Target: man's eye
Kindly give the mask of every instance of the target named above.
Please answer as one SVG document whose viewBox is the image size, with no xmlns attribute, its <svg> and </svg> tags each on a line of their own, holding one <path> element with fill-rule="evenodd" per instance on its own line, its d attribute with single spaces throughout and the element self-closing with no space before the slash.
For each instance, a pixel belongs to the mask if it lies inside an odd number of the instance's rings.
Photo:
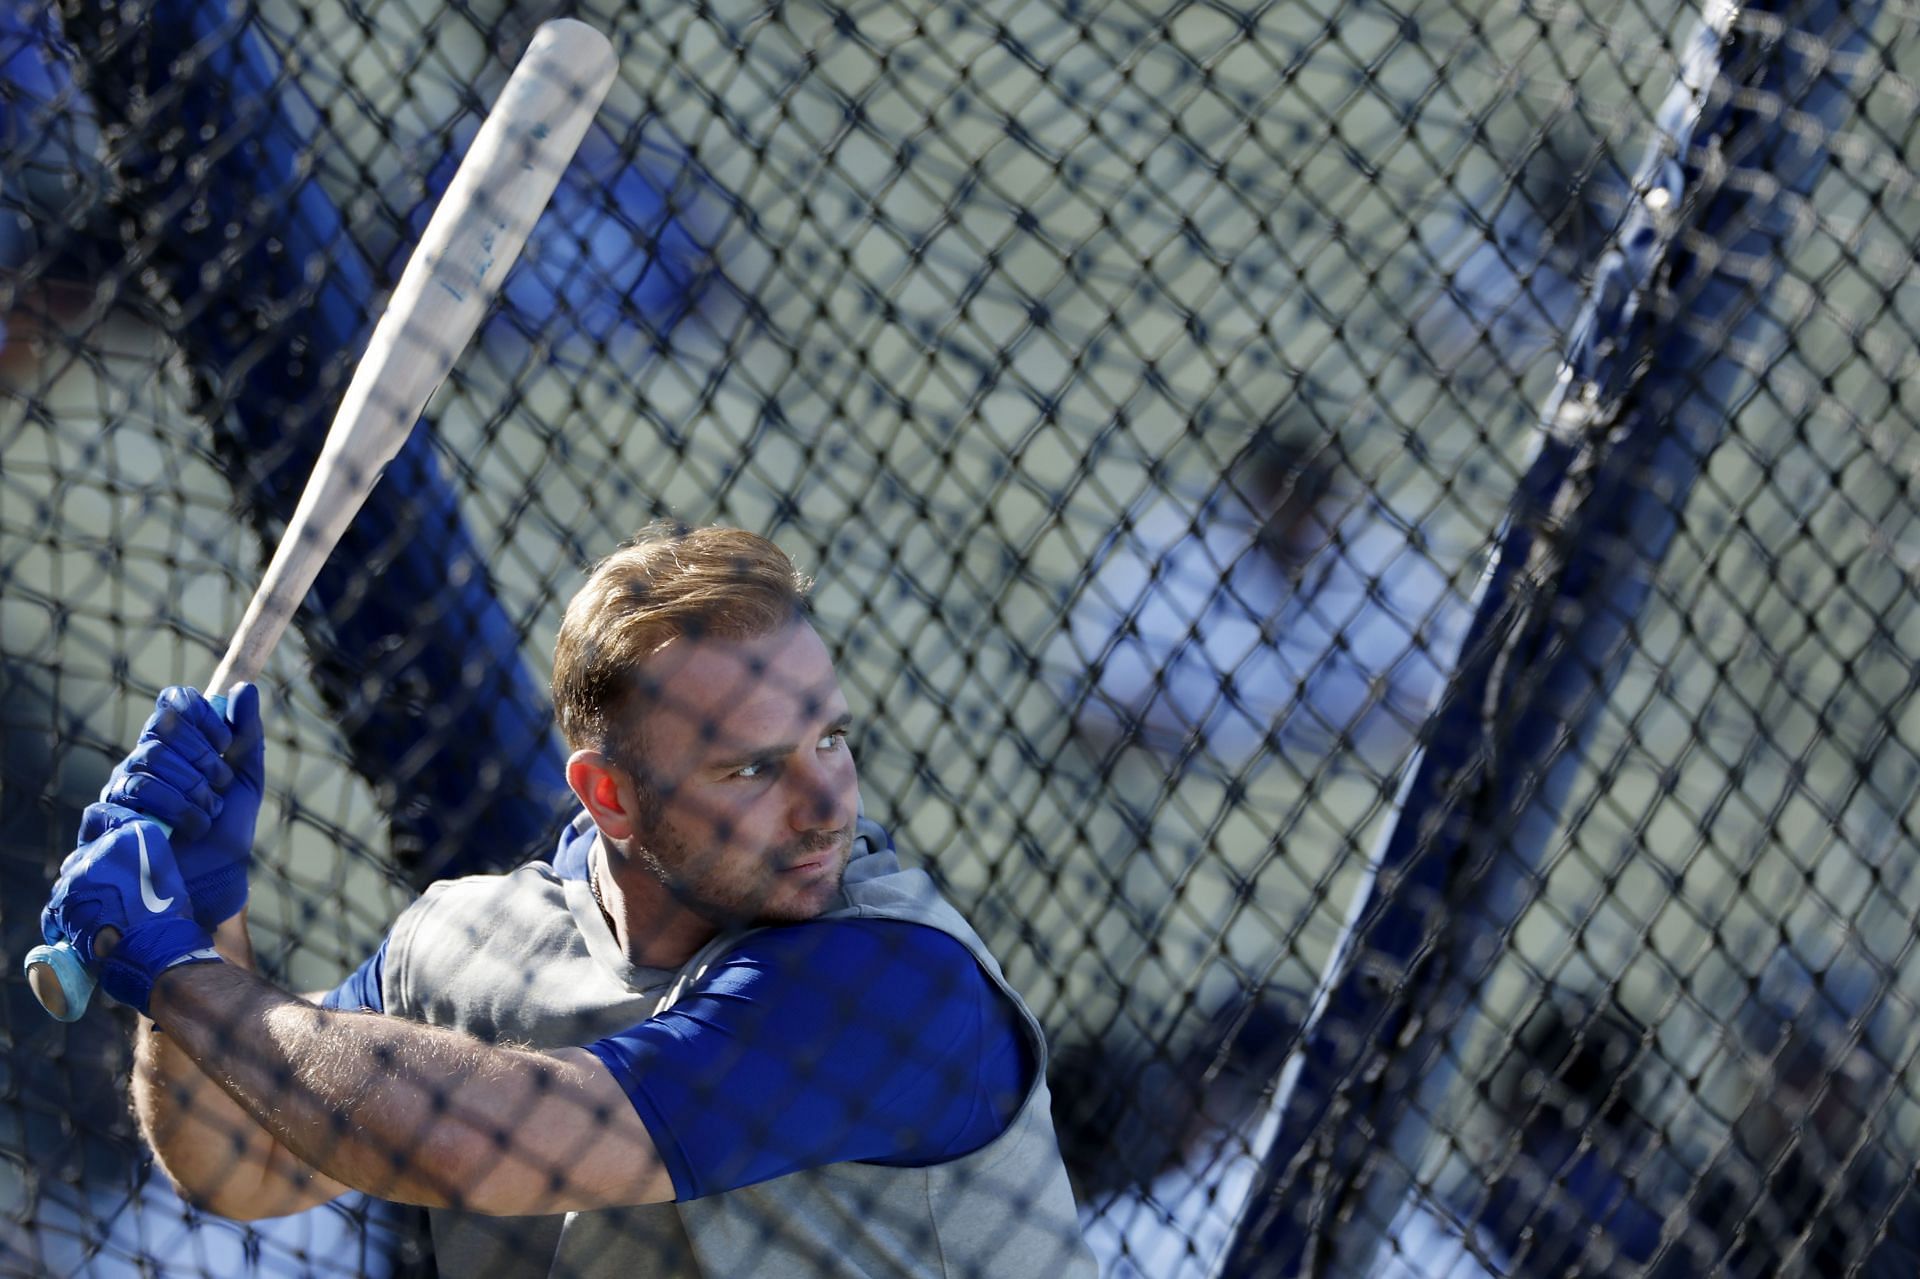
<svg viewBox="0 0 1920 1279">
<path fill-rule="evenodd" d="M 837 730 L 822 738 L 818 745 L 818 749 L 825 751 L 844 749 L 846 744 L 847 734 L 846 730 Z"/>
<path fill-rule="evenodd" d="M 762 775 L 765 771 L 767 766 L 764 762 L 755 762 L 741 767 L 734 772 L 733 776 L 742 779 L 753 779 Z"/>
</svg>

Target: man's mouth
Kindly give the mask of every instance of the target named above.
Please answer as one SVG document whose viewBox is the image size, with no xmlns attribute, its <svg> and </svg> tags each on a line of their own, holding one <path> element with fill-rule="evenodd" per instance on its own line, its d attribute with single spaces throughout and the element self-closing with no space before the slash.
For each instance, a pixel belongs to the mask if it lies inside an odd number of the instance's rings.
<svg viewBox="0 0 1920 1279">
<path fill-rule="evenodd" d="M 794 860 L 780 867 L 781 874 L 800 874 L 820 870 L 833 865 L 850 846 L 851 831 L 836 837 L 826 847 L 802 853 Z"/>
</svg>

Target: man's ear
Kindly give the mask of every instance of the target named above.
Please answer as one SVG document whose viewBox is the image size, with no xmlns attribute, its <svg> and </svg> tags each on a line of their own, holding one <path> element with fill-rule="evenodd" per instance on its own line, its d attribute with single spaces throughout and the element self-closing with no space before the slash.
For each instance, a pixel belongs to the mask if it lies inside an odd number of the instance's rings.
<svg viewBox="0 0 1920 1279">
<path fill-rule="evenodd" d="M 634 837 L 638 813 L 638 795 L 635 781 L 627 771 L 598 751 L 581 750 L 573 753 L 566 764 L 566 774 L 569 785 L 603 835 L 612 840 L 626 840 Z"/>
</svg>

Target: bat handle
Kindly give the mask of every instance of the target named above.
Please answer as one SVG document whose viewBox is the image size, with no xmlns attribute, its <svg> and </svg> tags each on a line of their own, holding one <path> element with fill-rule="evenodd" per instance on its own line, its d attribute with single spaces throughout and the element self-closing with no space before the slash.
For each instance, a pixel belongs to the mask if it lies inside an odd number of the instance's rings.
<svg viewBox="0 0 1920 1279">
<path fill-rule="evenodd" d="M 77 1022 L 85 1012 L 96 984 L 70 943 L 63 939 L 49 945 L 38 945 L 28 952 L 24 962 L 24 972 L 33 995 L 50 1016 L 62 1022 Z"/>
<path fill-rule="evenodd" d="M 23 965 L 25 977 L 34 996 L 44 1010 L 56 1020 L 69 1023 L 77 1021 L 84 1015 L 97 983 L 69 941 L 61 939 L 55 942 L 36 946 L 28 952 Z M 215 694 L 208 700 L 223 717 L 228 709 L 225 695 Z M 149 818 L 170 837 L 173 829 L 168 823 Z"/>
</svg>

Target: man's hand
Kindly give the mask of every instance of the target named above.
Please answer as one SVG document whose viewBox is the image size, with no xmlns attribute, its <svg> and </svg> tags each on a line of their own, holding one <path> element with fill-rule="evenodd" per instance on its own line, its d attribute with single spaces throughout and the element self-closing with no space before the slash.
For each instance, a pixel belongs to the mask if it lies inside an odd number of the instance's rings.
<svg viewBox="0 0 1920 1279">
<path fill-rule="evenodd" d="M 172 850 L 193 903 L 194 920 L 209 931 L 245 908 L 254 834 L 264 786 L 264 735 L 256 686 L 240 683 L 230 695 L 225 716 L 194 689 L 176 686 L 163 690 L 134 750 L 116 767 L 101 797 L 104 804 L 123 807 L 172 826 Z M 83 842 L 103 833 L 82 823 Z"/>
<path fill-rule="evenodd" d="M 195 922 L 188 890 L 162 828 L 133 810 L 106 804 L 90 805 L 82 822 L 84 842 L 66 860 L 42 918 L 42 933 L 49 945 L 67 939 L 109 996 L 146 1014 L 153 984 L 159 974 L 177 965 L 220 961 L 205 928 Z"/>
</svg>

